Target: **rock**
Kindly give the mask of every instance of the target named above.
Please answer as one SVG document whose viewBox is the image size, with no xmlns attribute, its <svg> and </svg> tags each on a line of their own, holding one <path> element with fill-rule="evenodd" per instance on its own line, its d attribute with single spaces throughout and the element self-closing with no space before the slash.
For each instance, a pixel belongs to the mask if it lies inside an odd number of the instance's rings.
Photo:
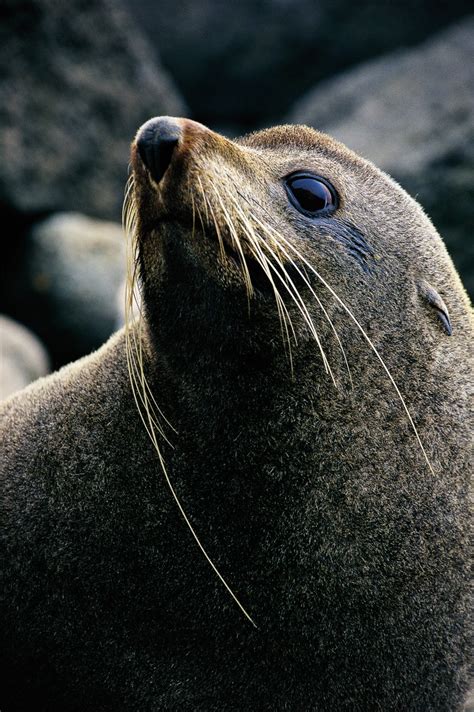
<svg viewBox="0 0 474 712">
<path fill-rule="evenodd" d="M 471 689 L 468 694 L 468 697 L 465 703 L 464 708 L 464 712 L 474 712 L 474 682 L 473 685 Z"/>
<path fill-rule="evenodd" d="M 75 342 L 84 354 L 102 344 L 113 332 L 116 326 L 115 296 L 125 273 L 125 239 L 121 226 L 115 223 L 94 220 L 76 213 L 57 214 L 34 227 L 31 234 L 31 246 L 27 267 L 30 283 L 35 294 L 49 302 L 49 308 L 53 315 L 52 324 L 61 338 Z"/>
<path fill-rule="evenodd" d="M 2 4 L 0 30 L 0 63 L 2 70 L 0 95 L 0 202 L 22 213 L 67 210 L 79 211 L 104 218 L 119 219 L 129 156 L 129 145 L 139 125 L 155 114 L 183 114 L 187 110 L 172 82 L 132 20 L 117 0 L 71 0 L 67 4 L 50 0 L 5 0 Z"/>
<path fill-rule="evenodd" d="M 3 315 L 0 315 L 1 360 L 0 367 L 0 400 L 21 389 L 36 379 L 49 373 L 49 361 L 46 351 L 41 343 L 33 333 L 23 326 Z"/>
<path fill-rule="evenodd" d="M 75 213 L 58 213 L 34 226 L 29 233 L 23 269 L 7 287 L 10 297 L 9 312 L 35 330 L 47 345 L 56 366 L 83 355 L 100 346 L 114 331 L 117 323 L 116 296 L 125 274 L 125 239 L 121 226 L 115 223 L 96 220 Z"/>
<path fill-rule="evenodd" d="M 464 0 L 452 0 L 448 3 L 434 3 L 429 0 L 419 0 L 414 3 L 359 1 L 356 6 L 347 0 L 246 0 L 234 3 L 223 0 L 159 0 L 127 0 L 130 10 L 138 20 L 152 43 L 156 42 L 163 62 L 170 71 L 191 107 L 194 117 L 208 125 L 228 127 L 230 133 L 264 123 L 277 121 L 297 97 L 316 82 L 362 60 L 379 55 L 398 47 L 415 44 L 469 11 L 469 4 Z"/>
<path fill-rule="evenodd" d="M 331 134 L 390 173 L 423 205 L 444 238 L 469 291 L 474 295 L 474 242 L 472 238 L 472 226 L 474 222 L 474 28 L 474 17 L 470 17 L 415 49 L 396 53 L 362 65 L 318 86 L 297 103 L 287 119 L 294 123 L 305 123 Z"/>
</svg>

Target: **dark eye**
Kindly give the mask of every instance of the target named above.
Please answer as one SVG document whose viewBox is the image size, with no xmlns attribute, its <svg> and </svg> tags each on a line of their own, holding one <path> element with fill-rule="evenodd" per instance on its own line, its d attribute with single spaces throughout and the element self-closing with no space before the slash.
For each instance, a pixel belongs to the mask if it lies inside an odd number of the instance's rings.
<svg viewBox="0 0 474 712">
<path fill-rule="evenodd" d="M 300 212 L 313 216 L 323 211 L 329 212 L 333 210 L 337 207 L 336 193 L 330 184 L 321 178 L 303 174 L 295 174 L 286 179 L 286 189 L 291 202 Z"/>
</svg>

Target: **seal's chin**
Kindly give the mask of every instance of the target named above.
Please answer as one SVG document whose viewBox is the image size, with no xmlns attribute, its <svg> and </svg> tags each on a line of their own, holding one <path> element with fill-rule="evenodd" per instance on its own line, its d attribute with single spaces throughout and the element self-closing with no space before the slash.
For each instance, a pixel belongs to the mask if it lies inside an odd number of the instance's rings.
<svg viewBox="0 0 474 712">
<path fill-rule="evenodd" d="M 204 272 L 202 279 L 210 278 L 215 282 L 220 282 L 223 288 L 233 287 L 237 290 L 264 298 L 273 296 L 273 290 L 270 278 L 271 268 L 267 265 L 265 269 L 245 243 L 236 237 L 232 240 L 229 235 L 217 231 L 213 225 L 198 224 L 190 219 L 168 213 L 157 221 L 153 230 L 153 242 L 161 253 L 165 266 L 169 259 L 183 259 L 183 264 L 191 261 Z"/>
</svg>

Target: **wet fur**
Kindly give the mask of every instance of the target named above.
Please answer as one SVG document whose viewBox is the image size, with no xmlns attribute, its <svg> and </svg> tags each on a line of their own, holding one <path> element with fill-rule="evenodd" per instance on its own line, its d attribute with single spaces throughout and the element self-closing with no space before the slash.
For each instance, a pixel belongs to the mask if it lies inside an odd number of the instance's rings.
<svg viewBox="0 0 474 712">
<path fill-rule="evenodd" d="M 133 233 L 130 282 L 141 275 L 144 318 L 117 335 L 98 352 L 41 381 L 2 405 L 4 492 L 1 500 L 5 555 L 2 611 L 2 711 L 233 710 L 452 712 L 461 709 L 468 685 L 468 490 L 472 461 L 472 319 L 467 299 L 439 237 L 419 206 L 385 175 L 326 136 L 302 127 L 279 127 L 233 143 L 189 122 L 180 155 L 160 196 L 132 151 L 133 176 L 127 217 Z M 301 167 L 314 170 L 334 183 L 342 204 L 334 217 L 310 223 L 288 205 L 280 179 Z M 248 281 L 241 278 L 253 251 L 240 211 L 244 211 L 273 267 L 265 277 L 251 266 Z M 256 629 L 204 558 L 171 495 L 163 467 L 202 546 Z M 331 290 L 352 313 L 389 368 L 416 425 L 416 434 L 379 358 Z M 444 332 L 426 295 L 433 289 L 449 309 L 452 337 Z M 309 314 L 319 345 L 297 298 L 276 274 L 284 264 Z M 234 264 L 225 255 L 233 237 L 220 198 L 242 241 Z M 325 277 L 326 288 L 303 260 Z"/>
</svg>

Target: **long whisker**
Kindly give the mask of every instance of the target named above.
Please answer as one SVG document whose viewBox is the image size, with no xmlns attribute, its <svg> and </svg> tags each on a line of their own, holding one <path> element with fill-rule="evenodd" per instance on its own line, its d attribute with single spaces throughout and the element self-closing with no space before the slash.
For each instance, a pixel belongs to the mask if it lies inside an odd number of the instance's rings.
<svg viewBox="0 0 474 712">
<path fill-rule="evenodd" d="M 195 531 L 187 515 L 171 482 L 158 440 L 157 433 L 169 442 L 159 422 L 156 411 L 164 418 L 163 414 L 157 405 L 153 394 L 145 376 L 143 346 L 144 341 L 142 331 L 143 317 L 140 303 L 139 308 L 138 324 L 131 325 L 131 317 L 133 305 L 136 300 L 137 265 L 136 222 L 137 217 L 133 197 L 133 176 L 127 183 L 123 208 L 123 221 L 127 242 L 127 277 L 125 293 L 125 331 L 127 368 L 133 397 L 140 418 L 157 454 L 167 485 L 178 508 L 186 524 L 204 557 L 246 618 L 256 628 L 256 624 L 240 602 L 207 553 Z M 193 198 L 193 233 L 194 229 L 195 213 Z M 203 201 L 206 209 L 208 201 Z"/>
<path fill-rule="evenodd" d="M 131 316 L 133 312 L 133 305 L 136 305 L 138 313 L 138 330 L 140 335 L 141 331 L 142 313 L 141 304 L 138 300 L 136 292 L 137 271 L 136 246 L 132 240 L 127 242 L 127 277 L 125 295 L 125 325 L 127 364 L 129 368 L 129 374 L 132 387 L 135 387 L 135 395 L 144 407 L 150 409 L 150 405 L 143 393 L 148 391 L 155 404 L 156 409 L 162 418 L 173 428 L 157 405 L 143 371 L 142 338 L 137 339 L 136 328 L 131 328 Z M 124 209 L 125 225 L 128 235 L 133 235 L 135 227 L 133 223 L 134 213 L 128 202 L 124 202 Z M 150 415 L 153 419 L 155 426 L 166 441 L 171 445 L 159 422 L 158 418 L 151 408 Z M 126 200 L 130 199 L 130 190 L 127 190 Z"/>
<path fill-rule="evenodd" d="M 325 369 L 330 376 L 335 386 L 338 387 L 332 370 L 325 353 L 320 339 L 313 321 L 309 313 L 306 305 L 300 295 L 297 288 L 285 269 L 284 265 L 274 251 L 268 246 L 264 240 L 260 240 L 260 244 L 269 252 L 272 258 L 277 260 L 278 265 L 282 273 L 279 272 L 271 260 L 267 260 L 268 264 L 278 278 L 297 306 L 312 334 L 319 348 Z M 245 217 L 238 203 L 230 196 L 234 203 L 235 208 L 241 215 Z M 258 244 L 257 236 L 249 222 L 249 232 L 254 235 L 255 242 Z"/>
<path fill-rule="evenodd" d="M 310 283 L 304 268 L 302 270 L 280 243 L 277 242 L 278 250 L 282 252 L 293 268 L 298 274 L 313 296 L 327 321 L 335 337 L 342 355 L 349 378 L 351 389 L 353 388 L 353 382 L 351 370 L 348 361 L 346 353 L 336 328 L 321 300 Z M 258 226 L 273 240 L 272 232 L 279 234 L 269 225 L 267 225 L 257 218 L 257 217 L 250 208 L 250 214 Z M 237 189 L 237 194 L 241 197 L 243 201 L 249 204 L 249 198 Z M 288 276 L 281 260 L 279 260 L 281 266 L 286 276 Z M 265 239 L 261 241 L 266 245 Z"/>
<path fill-rule="evenodd" d="M 209 213 L 211 213 L 212 218 L 218 239 L 221 258 L 223 261 L 225 258 L 225 250 L 222 235 L 219 229 L 217 221 L 213 210 L 207 197 L 199 174 L 197 174 L 196 177 L 199 185 L 201 197 L 206 210 L 206 216 L 209 222 Z M 202 219 L 201 222 L 202 225 Z"/>
<path fill-rule="evenodd" d="M 275 298 L 280 325 L 283 343 L 287 348 L 291 374 L 292 378 L 294 374 L 293 362 L 293 358 L 290 335 L 290 329 L 296 345 L 297 341 L 296 334 L 290 314 L 274 280 L 272 274 L 273 266 L 261 250 L 259 244 L 252 233 L 251 224 L 244 224 L 243 229 L 245 235 L 249 241 L 252 254 L 256 262 L 260 265 L 271 285 Z"/>
<path fill-rule="evenodd" d="M 125 316 L 127 355 L 131 367 L 130 372 L 131 383 L 136 386 L 136 395 L 144 407 L 149 407 L 143 395 L 143 391 L 147 391 L 154 404 L 154 408 L 165 421 L 171 429 L 175 430 L 158 406 L 143 372 L 142 338 L 137 338 L 136 329 L 129 328 L 134 305 L 136 306 L 138 314 L 138 330 L 141 334 L 142 311 L 141 303 L 138 299 L 136 287 L 137 279 L 137 269 L 136 246 L 133 238 L 127 242 L 127 275 L 125 295 Z M 132 184 L 129 180 L 124 205 L 124 224 L 127 235 L 135 235 L 135 224 L 136 216 L 134 206 L 130 202 Z M 173 447 L 160 425 L 158 416 L 153 412 L 151 412 L 155 425 L 165 440 Z"/>
<path fill-rule="evenodd" d="M 248 239 L 249 247 L 256 262 L 259 264 L 269 280 L 274 293 L 282 334 L 284 344 L 287 344 L 291 372 L 293 376 L 293 360 L 289 329 L 291 331 L 296 344 L 296 335 L 290 315 L 271 274 L 271 270 L 272 266 L 263 253 L 260 248 L 252 227 L 243 213 L 239 213 L 242 220 L 241 228 L 244 234 Z M 232 195 L 228 192 L 228 196 L 232 199 Z"/>
<path fill-rule="evenodd" d="M 254 292 L 249 270 L 241 244 L 239 237 L 236 231 L 232 220 L 224 204 L 221 196 L 216 186 L 212 186 L 212 189 L 218 201 L 225 219 L 226 225 L 229 231 L 231 238 L 233 247 L 237 250 L 241 264 L 244 276 L 244 280 L 246 285 L 249 309 L 250 311 L 250 300 Z"/>
</svg>

